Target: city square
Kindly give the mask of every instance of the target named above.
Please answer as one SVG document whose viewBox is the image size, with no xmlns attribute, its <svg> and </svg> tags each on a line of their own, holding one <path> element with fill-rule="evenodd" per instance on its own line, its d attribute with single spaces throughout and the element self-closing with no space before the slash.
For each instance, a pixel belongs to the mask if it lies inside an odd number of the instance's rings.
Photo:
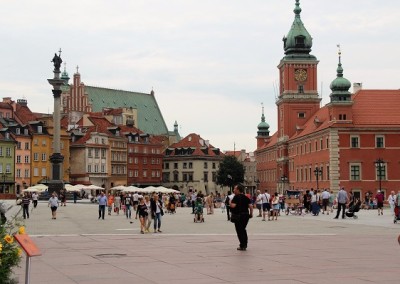
<svg viewBox="0 0 400 284">
<path fill-rule="evenodd" d="M 213 215 L 205 215 L 205 223 L 194 223 L 190 208 L 177 208 L 177 213 L 164 215 L 162 221 L 162 233 L 140 234 L 139 221 L 135 219 L 128 219 L 123 215 L 118 216 L 113 212 L 111 216 L 106 215 L 105 220 L 97 219 L 97 205 L 85 200 L 59 208 L 56 220 L 52 220 L 50 212 L 46 202 L 40 202 L 37 208 L 31 210 L 31 217 L 25 220 L 26 231 L 41 250 L 42 255 L 31 259 L 31 283 L 105 283 L 114 282 L 137 283 L 338 283 L 398 283 L 398 254 L 400 249 L 397 238 L 400 232 L 399 224 L 394 224 L 390 212 L 386 209 L 383 216 L 378 216 L 376 210 L 363 210 L 358 213 L 358 219 L 333 220 L 334 214 L 314 216 L 307 214 L 303 216 L 281 215 L 277 221 L 262 222 L 261 218 L 253 217 L 247 228 L 249 236 L 249 246 L 247 251 L 237 251 L 236 247 L 238 243 L 233 224 L 226 220 L 226 214 L 217 208 Z M 26 260 L 22 259 L 20 268 L 14 272 L 22 283 L 24 277 Z M 18 211 L 18 206 L 11 210 Z"/>
</svg>

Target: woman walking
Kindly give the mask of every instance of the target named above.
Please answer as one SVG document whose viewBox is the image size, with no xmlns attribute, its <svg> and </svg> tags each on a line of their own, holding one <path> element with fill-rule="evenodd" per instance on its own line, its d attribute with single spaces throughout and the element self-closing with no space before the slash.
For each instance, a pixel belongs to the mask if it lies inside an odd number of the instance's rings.
<svg viewBox="0 0 400 284">
<path fill-rule="evenodd" d="M 139 203 L 137 207 L 137 215 L 139 215 L 141 234 L 145 234 L 144 233 L 146 226 L 145 222 L 148 215 L 148 209 L 143 198 L 139 198 Z"/>
<path fill-rule="evenodd" d="M 145 219 L 145 232 L 148 233 L 149 233 L 149 229 L 151 225 L 152 220 L 152 216 L 151 218 L 150 214 L 147 214 L 146 218 Z M 147 194 L 144 198 L 145 199 L 145 203 L 147 207 L 147 212 L 151 212 L 151 205 L 150 198 Z"/>
<path fill-rule="evenodd" d="M 272 211 L 273 209 L 272 216 L 272 220 L 278 220 L 277 219 L 277 217 L 280 210 L 279 197 L 277 192 L 275 192 L 275 193 L 272 200 Z M 274 218 L 275 216 L 275 219 Z"/>
<path fill-rule="evenodd" d="M 48 207 L 52 208 L 51 209 L 52 215 L 52 219 L 56 219 L 56 212 L 59 205 L 59 201 L 56 193 L 54 191 L 48 202 Z"/>
<path fill-rule="evenodd" d="M 151 201 L 151 213 L 154 220 L 154 233 L 158 233 L 157 232 L 161 233 L 161 216 L 165 215 L 164 214 L 162 207 L 163 208 L 161 200 L 159 200 L 159 197 L 156 193 Z"/>
</svg>

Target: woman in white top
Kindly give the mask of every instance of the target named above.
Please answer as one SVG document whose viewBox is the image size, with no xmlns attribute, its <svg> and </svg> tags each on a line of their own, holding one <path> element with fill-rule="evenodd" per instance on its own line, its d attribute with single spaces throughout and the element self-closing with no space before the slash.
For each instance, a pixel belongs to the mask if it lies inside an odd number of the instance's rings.
<svg viewBox="0 0 400 284">
<path fill-rule="evenodd" d="M 51 209 L 52 215 L 52 219 L 56 219 L 56 212 L 59 205 L 59 201 L 56 193 L 54 191 L 48 202 L 48 207 L 52 208 Z"/>
<path fill-rule="evenodd" d="M 152 221 L 152 219 L 150 215 L 150 214 L 145 217 L 145 232 L 149 233 L 149 229 Z M 145 202 L 145 204 L 147 207 L 148 212 L 151 212 L 151 205 L 150 198 L 147 194 L 144 198 Z"/>
<path fill-rule="evenodd" d="M 260 190 L 257 190 L 256 205 L 257 210 L 258 208 L 259 214 L 258 213 L 257 217 L 261 217 L 262 215 L 262 203 L 263 203 L 262 199 L 262 195 Z"/>
<path fill-rule="evenodd" d="M 389 195 L 387 200 L 390 206 L 390 210 L 393 217 L 394 215 L 395 202 L 396 196 L 394 190 L 393 192 L 392 190 L 390 195 Z"/>
</svg>

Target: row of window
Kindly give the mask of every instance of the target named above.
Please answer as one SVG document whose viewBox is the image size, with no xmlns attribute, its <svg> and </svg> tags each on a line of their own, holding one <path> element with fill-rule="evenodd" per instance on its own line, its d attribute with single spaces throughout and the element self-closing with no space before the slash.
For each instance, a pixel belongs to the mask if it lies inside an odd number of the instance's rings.
<svg viewBox="0 0 400 284">
<path fill-rule="evenodd" d="M 129 161 L 128 159 L 129 164 L 139 164 L 139 158 L 137 157 L 129 157 Z M 161 159 L 159 158 L 152 158 L 151 160 L 151 164 L 153 165 L 157 164 L 157 165 L 161 163 Z M 142 162 L 143 164 L 147 164 L 147 158 L 145 157 L 143 157 L 143 161 Z"/>
<path fill-rule="evenodd" d="M 375 148 L 384 148 L 385 146 L 385 136 L 383 135 L 376 135 L 375 138 Z M 351 135 L 350 138 L 350 147 L 353 148 L 360 148 L 360 136 L 356 135 Z"/>
<path fill-rule="evenodd" d="M 5 147 L 5 156 L 7 157 L 11 157 L 11 148 L 9 147 Z M 4 154 L 3 148 L 1 145 L 0 150 L 0 156 L 3 156 Z"/>
<path fill-rule="evenodd" d="M 137 170 L 129 170 L 128 176 L 132 178 L 133 177 L 137 178 L 138 176 L 139 178 L 139 171 Z M 151 173 L 151 177 L 154 178 L 159 178 L 160 176 L 160 171 L 156 170 L 152 170 Z M 143 170 L 142 173 L 142 177 L 147 178 L 148 174 L 148 170 Z"/>
<path fill-rule="evenodd" d="M 322 166 L 320 167 L 305 166 L 304 168 L 297 168 L 296 171 L 296 181 L 300 182 L 305 181 L 316 181 L 317 179 L 321 181 L 330 179 L 329 172 L 329 165 L 327 165 L 324 169 Z"/>
<path fill-rule="evenodd" d="M 180 182 L 178 181 L 186 182 L 193 182 L 193 172 L 181 173 L 182 180 L 179 180 L 179 176 L 180 174 L 176 172 L 174 172 L 173 175 L 173 182 Z M 163 182 L 171 182 L 170 176 L 172 175 L 169 173 L 163 173 Z M 204 172 L 203 175 L 203 180 L 204 182 L 208 182 L 209 180 L 209 172 Z M 217 172 L 213 172 L 211 173 L 212 177 L 212 182 L 216 182 L 217 174 Z"/>
<path fill-rule="evenodd" d="M 353 181 L 358 181 L 362 180 L 362 168 L 361 164 L 355 163 L 354 164 L 350 164 L 350 180 Z M 385 163 L 383 163 L 379 166 L 381 167 L 375 167 L 375 179 L 378 180 L 387 180 L 387 168 Z"/>
<path fill-rule="evenodd" d="M 321 138 L 318 140 L 320 141 L 316 140 L 314 142 L 314 146 L 313 148 L 313 143 L 310 141 L 302 143 L 299 143 L 289 147 L 289 155 L 300 155 L 313 152 L 313 151 L 317 151 L 322 150 L 329 148 L 329 139 L 327 136 L 325 139 Z M 325 141 L 325 146 L 324 143 L 324 139 Z"/>
<path fill-rule="evenodd" d="M 133 146 L 129 145 L 128 149 L 128 153 L 139 153 L 139 147 L 137 146 Z M 160 148 L 152 147 L 154 148 L 150 148 L 150 153 L 153 154 L 161 154 L 161 152 Z M 143 147 L 142 149 L 142 153 L 146 154 L 148 153 L 148 149 L 147 147 Z"/>
<path fill-rule="evenodd" d="M 193 163 L 191 162 L 183 162 L 182 164 L 182 168 L 185 169 L 192 169 L 193 167 Z M 167 162 L 165 162 L 163 166 L 163 169 L 170 169 L 170 164 Z M 179 167 L 179 163 L 176 162 L 172 164 L 174 169 L 178 169 Z M 205 168 L 203 169 L 208 169 L 209 164 L 207 163 L 209 162 L 204 162 L 203 167 Z M 212 169 L 216 169 L 216 164 L 214 161 L 212 164 Z"/>
<path fill-rule="evenodd" d="M 30 150 L 30 142 L 24 142 L 24 150 Z M 22 142 L 18 141 L 16 146 L 17 150 L 21 150 L 22 148 Z M 39 146 L 39 141 L 38 139 L 34 139 L 33 141 L 33 145 L 35 146 Z M 41 145 L 43 146 L 47 146 L 47 140 L 45 139 L 43 139 Z M 60 149 L 64 149 L 64 144 L 61 140 L 60 145 Z M 53 144 L 52 147 L 53 149 Z"/>
</svg>

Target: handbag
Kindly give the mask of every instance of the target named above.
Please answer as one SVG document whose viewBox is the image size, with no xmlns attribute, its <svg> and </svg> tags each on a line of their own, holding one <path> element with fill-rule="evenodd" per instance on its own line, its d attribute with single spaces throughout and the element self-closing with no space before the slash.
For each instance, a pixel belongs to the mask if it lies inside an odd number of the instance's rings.
<svg viewBox="0 0 400 284">
<path fill-rule="evenodd" d="M 235 223 L 239 221 L 240 219 L 240 214 L 235 213 L 231 213 L 230 221 L 233 223 Z"/>
</svg>

